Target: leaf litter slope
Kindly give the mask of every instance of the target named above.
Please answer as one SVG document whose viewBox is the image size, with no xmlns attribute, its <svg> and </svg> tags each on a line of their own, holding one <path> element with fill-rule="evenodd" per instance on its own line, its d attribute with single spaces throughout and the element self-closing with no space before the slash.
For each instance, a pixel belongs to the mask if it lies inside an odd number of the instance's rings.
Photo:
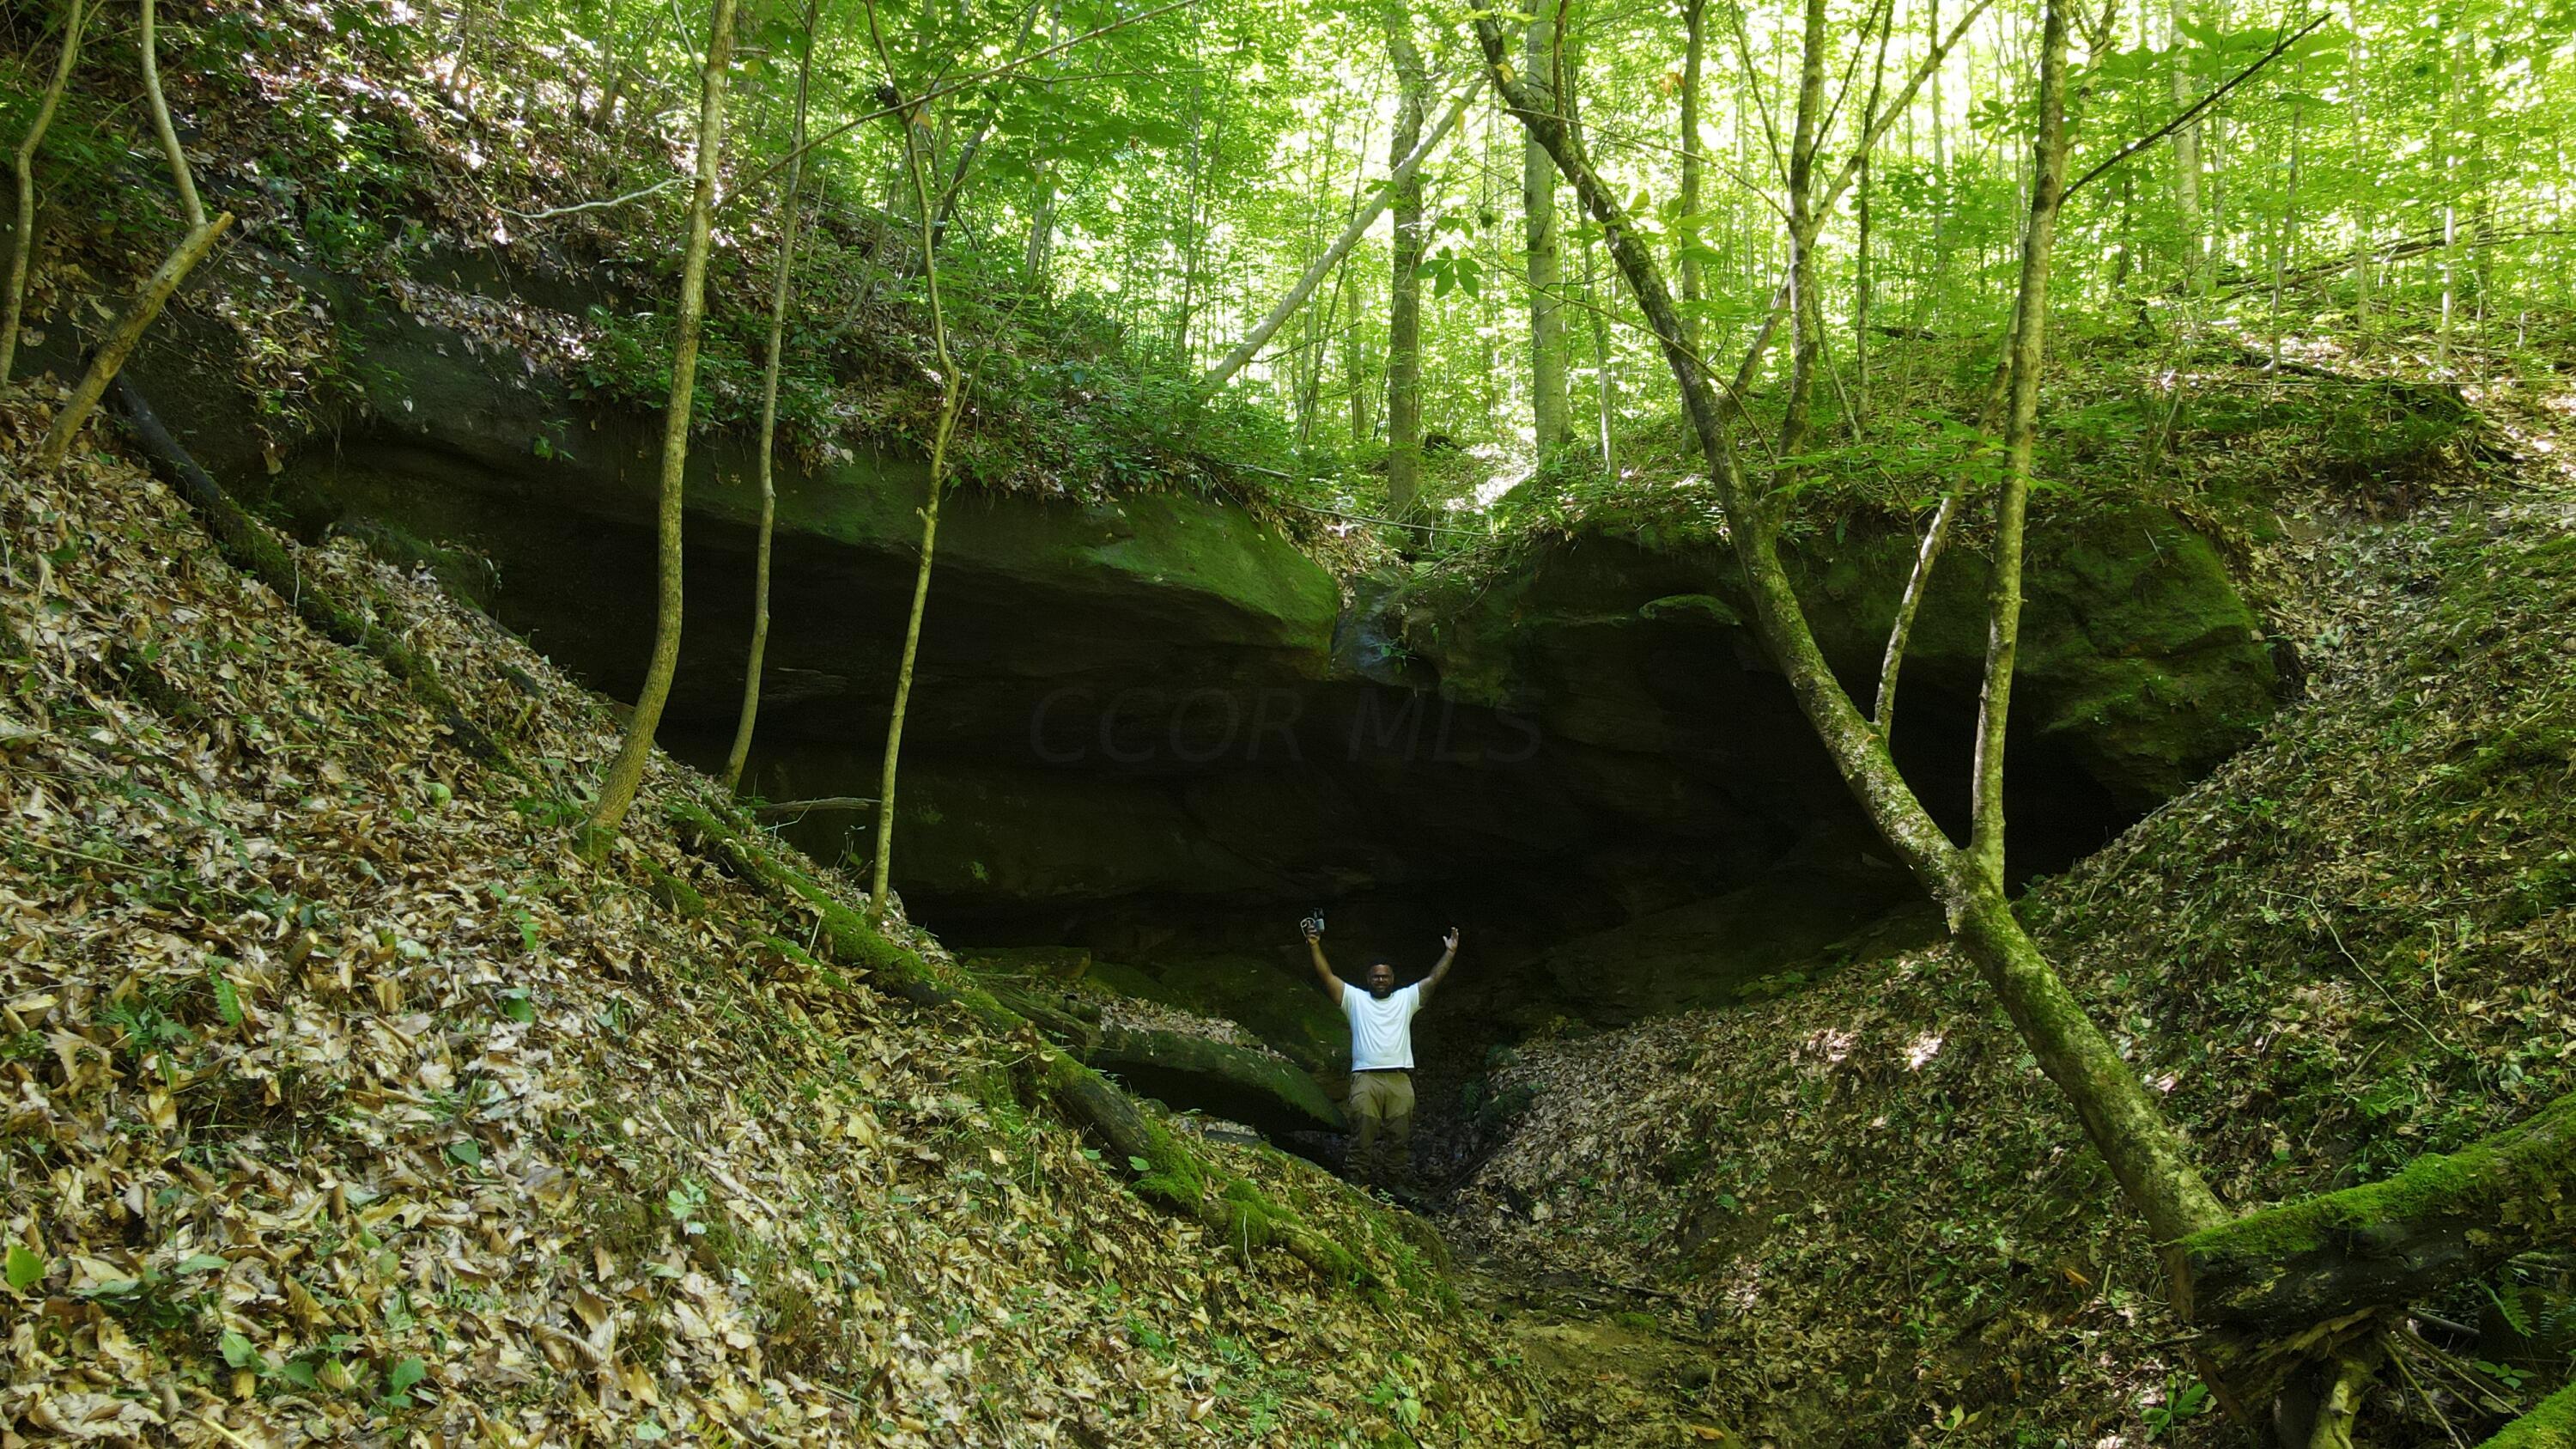
<svg viewBox="0 0 2576 1449">
<path fill-rule="evenodd" d="M 2576 486 L 2564 437 L 2576 400 L 2502 394 L 2485 402 L 2522 464 L 2401 521 L 2377 523 L 2324 493 L 2290 509 L 2268 557 L 2279 628 L 2309 666 L 2309 691 L 2254 747 L 2025 903 L 2043 942 L 2134 1063 L 2189 1125 L 2210 1175 L 2232 1204 L 2253 1206 L 2385 1176 L 2405 1160 L 2506 1126 L 2576 1083 L 2576 658 Z M 1966 963 L 1937 948 L 1832 975 L 1816 988 L 1771 1003 L 1526 1044 L 1495 1070 L 1492 1091 L 1534 1090 L 1534 1105 L 1461 1195 L 1460 1221 L 1500 1271 L 1655 1288 L 1645 1305 L 1707 1340 L 1711 1383 L 1692 1397 L 1718 1421 L 1799 1444 L 2217 1442 L 2228 1432 L 2195 1382 L 2144 1239 L 2050 1089 Z M 2371 1411 L 2395 1443 L 2450 1443 L 2413 1393 Z M 2493 1424 L 2462 1404 L 2482 1392 L 2427 1354 L 2409 1365 L 2473 1432 Z M 2476 1321 L 2477 1288 L 2442 1312 Z"/>
<path fill-rule="evenodd" d="M 1321 1173 L 1261 1149 L 1203 1146 L 1365 1258 L 1387 1288 L 1371 1296 L 1323 1283 L 1284 1253 L 1241 1252 L 1138 1200 L 1067 1126 L 1023 1110 L 1007 1083 L 1021 1046 L 845 982 L 792 947 L 812 930 L 684 852 L 656 820 L 594 868 L 572 851 L 566 827 L 617 735 L 611 713 L 494 625 L 344 542 L 298 555 L 315 584 L 369 602 L 509 744 L 522 777 L 466 761 L 372 660 L 307 632 L 285 602 L 221 563 L 173 495 L 121 461 L 85 459 L 57 481 L 12 476 L 0 499 L 7 694 L 0 698 L 0 943 L 1 1234 L 7 1239 L 0 1434 L 137 1444 L 787 1442 L 872 1444 L 1366 1444 L 1403 1430 L 1425 1443 L 1515 1442 L 1528 1405 L 1428 1265 L 1432 1250 Z M 657 758 L 647 790 L 713 803 L 711 781 Z M 16 408 L 0 421 L 20 449 L 42 429 Z"/>
</svg>

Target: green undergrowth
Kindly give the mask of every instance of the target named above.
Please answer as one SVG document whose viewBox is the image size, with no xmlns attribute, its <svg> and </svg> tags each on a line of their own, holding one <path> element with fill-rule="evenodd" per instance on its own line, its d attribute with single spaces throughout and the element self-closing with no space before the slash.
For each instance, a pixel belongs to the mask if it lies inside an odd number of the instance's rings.
<svg viewBox="0 0 2576 1449">
<path fill-rule="evenodd" d="M 2146 502 L 2171 508 L 2244 551 L 2274 537 L 2283 498 L 2322 487 L 2356 502 L 2410 501 L 2467 485 L 2464 469 L 2489 451 L 2473 413 L 2451 390 L 2372 376 L 2359 358 L 2350 369 L 2272 374 L 2253 347 L 2214 331 L 2198 344 L 2085 330 L 2081 323 L 2055 347 L 2043 390 L 2033 527 L 2059 516 Z M 1785 537 L 1823 547 L 1854 526 L 1917 525 L 1945 493 L 1963 488 L 1972 499 L 1994 487 L 2001 455 L 1973 425 L 1992 359 L 1975 343 L 1909 340 L 1881 344 L 1881 395 L 1864 430 L 1852 430 L 1838 393 L 1819 398 L 1815 445 L 1794 461 Z M 1490 540 L 1430 539 L 1423 551 L 1436 567 L 1476 575 L 1506 565 L 1516 544 L 1592 530 L 1634 537 L 1652 547 L 1714 543 L 1724 537 L 1722 512 L 1696 441 L 1677 414 L 1660 409 L 1613 439 L 1614 468 L 1603 468 L 1597 446 L 1571 445 L 1489 509 Z M 1757 393 L 1740 445 L 1749 474 L 1765 480 L 1777 459 L 1761 438 L 1776 427 L 1777 396 Z M 1979 547 L 1983 510 L 1970 507 L 1959 537 Z"/>
<path fill-rule="evenodd" d="M 560 373 L 576 392 L 614 408 L 657 409 L 665 405 L 688 190 L 679 186 L 611 208 L 537 221 L 530 214 L 634 191 L 685 172 L 686 142 L 652 107 L 607 125 L 533 99 L 576 95 L 593 80 L 574 53 L 514 31 L 475 49 L 470 86 L 441 85 L 454 38 L 387 0 L 332 0 L 311 8 L 183 7 L 160 16 L 159 48 L 208 204 L 238 213 L 240 239 L 212 260 L 180 305 L 231 335 L 230 362 L 262 432 L 282 452 L 344 422 L 365 394 L 323 275 L 358 280 L 362 295 Z M 1086 497 L 1175 489 L 1258 499 L 1272 480 L 1226 466 L 1284 457 L 1288 441 L 1276 416 L 1230 399 L 1200 399 L 1192 370 L 1142 342 L 1087 296 L 1033 298 L 970 247 L 942 255 L 943 299 L 954 352 L 975 379 L 976 405 L 950 453 L 957 483 Z M 871 451 L 926 455 L 940 397 L 916 236 L 840 167 L 811 170 L 778 398 L 782 448 L 824 463 Z M 90 36 L 73 86 L 36 159 L 46 198 L 32 316 L 122 294 L 184 230 L 167 174 L 127 99 L 141 88 L 132 48 Z M 727 213 L 710 263 L 693 424 L 701 432 L 750 429 L 758 423 L 777 230 L 764 185 Z M 49 45 L 0 57 L 0 123 L 22 128 L 52 55 Z M 767 149 L 729 153 L 728 197 L 768 165 Z M 892 133 L 868 129 L 849 144 L 893 146 Z"/>
</svg>

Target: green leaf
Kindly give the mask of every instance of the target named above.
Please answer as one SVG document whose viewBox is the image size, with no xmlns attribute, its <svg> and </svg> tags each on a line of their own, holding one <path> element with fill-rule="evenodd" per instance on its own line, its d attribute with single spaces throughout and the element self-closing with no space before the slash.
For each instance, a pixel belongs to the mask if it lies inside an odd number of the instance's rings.
<svg viewBox="0 0 2576 1449">
<path fill-rule="evenodd" d="M 199 1253 L 181 1261 L 172 1271 L 180 1276 L 206 1272 L 221 1272 L 229 1266 L 228 1261 L 220 1256 Z"/>
<path fill-rule="evenodd" d="M 219 970 L 209 967 L 209 975 L 218 1012 L 228 1027 L 240 1027 L 245 1019 L 238 990 Z"/>
<path fill-rule="evenodd" d="M 11 1244 L 6 1254 L 6 1277 L 8 1284 L 13 1291 L 24 1293 L 42 1280 L 47 1270 L 47 1264 L 41 1256 L 22 1245 Z"/>
<path fill-rule="evenodd" d="M 1152 1164 L 1144 1156 L 1131 1156 L 1127 1159 L 1131 1169 L 1139 1173 L 1150 1172 Z"/>
<path fill-rule="evenodd" d="M 391 1408 L 409 1408 L 414 1403 L 407 1391 L 422 1382 L 427 1372 L 424 1362 L 419 1357 L 406 1357 L 397 1361 L 387 1372 L 384 1403 Z"/>
<path fill-rule="evenodd" d="M 305 1360 L 291 1360 L 282 1365 L 278 1371 L 279 1376 L 300 1387 L 310 1389 L 319 1389 L 319 1377 L 315 1365 Z"/>
<path fill-rule="evenodd" d="M 534 1022 L 536 1011 L 527 989 L 519 988 L 503 993 L 500 1000 L 500 1009 L 503 1015 L 510 1020 L 523 1024 Z"/>
<path fill-rule="evenodd" d="M 268 1370 L 268 1363 L 247 1338 L 238 1332 L 226 1331 L 219 1340 L 219 1350 L 225 1362 L 234 1369 L 247 1369 L 261 1374 Z"/>
<path fill-rule="evenodd" d="M 633 1431 L 633 1436 L 637 1441 L 654 1442 L 664 1439 L 669 1432 L 652 1419 L 647 1419 L 636 1426 Z"/>
<path fill-rule="evenodd" d="M 471 1139 L 464 1139 L 450 1144 L 447 1149 L 448 1156 L 457 1164 L 471 1168 L 480 1167 L 483 1159 L 479 1144 Z"/>
</svg>

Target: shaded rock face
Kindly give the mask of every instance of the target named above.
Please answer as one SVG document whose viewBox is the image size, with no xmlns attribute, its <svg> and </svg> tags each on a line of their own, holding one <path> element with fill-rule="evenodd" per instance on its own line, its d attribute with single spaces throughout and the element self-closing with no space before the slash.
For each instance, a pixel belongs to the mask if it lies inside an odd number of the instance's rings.
<svg viewBox="0 0 2576 1449">
<path fill-rule="evenodd" d="M 1740 618 L 1731 563 L 1717 550 L 1593 534 L 1531 547 L 1486 585 L 1342 584 L 1241 511 L 1177 493 L 1098 504 L 965 494 L 947 501 L 906 739 L 895 879 L 909 909 L 953 941 L 994 946 L 1076 944 L 1240 1021 L 1271 996 L 1313 991 L 1293 922 L 1322 905 L 1346 975 L 1383 955 L 1409 980 L 1454 921 L 1472 944 L 1442 1010 L 1500 1026 L 1560 1013 L 1608 1021 L 1721 999 L 1918 899 L 1875 842 Z M 340 528 L 413 553 L 565 666 L 610 694 L 632 695 L 650 645 L 657 418 L 591 407 L 517 364 L 410 321 L 372 313 L 358 335 L 369 407 L 270 475 L 203 396 L 168 407 L 232 484 L 310 534 Z M 2271 706 L 2273 667 L 2214 549 L 2171 514 L 2135 509 L 2037 532 L 2012 773 L 2015 868 L 2060 867 L 2244 742 Z M 812 468 L 782 458 L 769 671 L 750 785 L 769 799 L 875 794 L 884 720 L 912 584 L 925 474 L 909 459 L 862 459 Z M 694 445 L 688 481 L 687 626 L 663 743 L 706 764 L 722 758 L 738 704 L 756 510 L 749 439 L 719 436 Z M 1962 811 L 1982 633 L 1983 563 L 1963 547 L 1944 560 L 1908 665 L 1897 753 L 1939 811 Z M 1795 560 L 1829 657 L 1866 691 L 1914 542 L 1887 530 L 1809 547 Z M 819 857 L 866 850 L 866 816 L 825 810 L 787 827 Z M 152 387 L 186 393 L 186 361 L 165 356 L 144 366 Z"/>
</svg>

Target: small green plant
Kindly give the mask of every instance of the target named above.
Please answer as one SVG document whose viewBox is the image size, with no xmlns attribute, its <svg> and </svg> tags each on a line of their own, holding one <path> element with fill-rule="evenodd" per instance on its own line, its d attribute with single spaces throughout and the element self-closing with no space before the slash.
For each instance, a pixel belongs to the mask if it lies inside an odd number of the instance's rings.
<svg viewBox="0 0 2576 1449">
<path fill-rule="evenodd" d="M 2154 1441 L 2167 1436 L 2182 1424 L 2208 1411 L 2210 1404 L 2210 1391 L 2207 1385 L 2196 1380 L 2183 1387 L 2178 1380 L 2169 1385 L 2165 1403 L 2147 1407 L 2143 1416 L 2149 1441 Z"/>
<path fill-rule="evenodd" d="M 667 1191 L 664 1202 L 665 1210 L 684 1233 L 692 1237 L 704 1234 L 708 1229 L 703 1217 L 709 1199 L 704 1185 L 692 1179 Z"/>
<path fill-rule="evenodd" d="M 1408 1430 L 1418 1426 L 1423 1414 L 1423 1406 L 1415 1388 L 1390 1373 L 1381 1379 L 1366 1395 L 1370 1403 L 1387 1410 Z"/>
</svg>

